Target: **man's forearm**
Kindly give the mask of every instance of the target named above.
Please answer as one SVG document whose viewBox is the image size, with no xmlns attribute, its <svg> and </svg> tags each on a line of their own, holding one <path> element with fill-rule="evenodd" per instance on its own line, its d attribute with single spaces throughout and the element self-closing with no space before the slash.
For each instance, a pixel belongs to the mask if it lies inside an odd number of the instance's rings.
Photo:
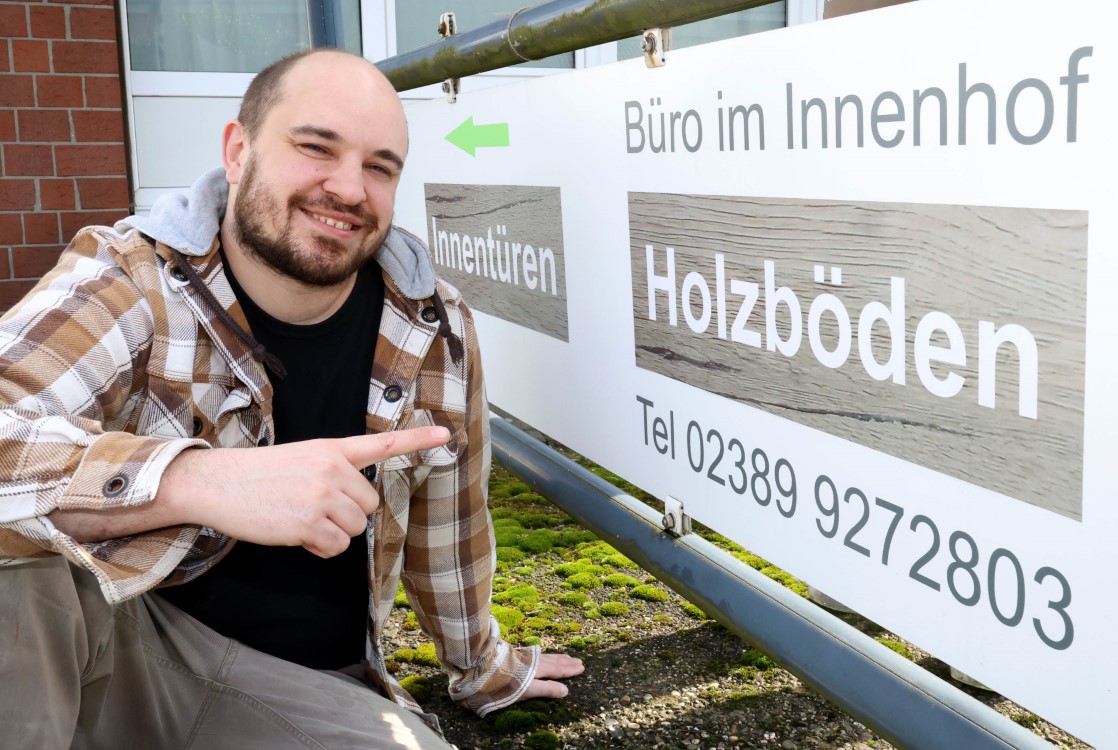
<svg viewBox="0 0 1118 750">
<path fill-rule="evenodd" d="M 157 499 L 142 506 L 101 511 L 73 510 L 55 510 L 46 516 L 54 526 L 80 543 L 98 542 L 132 535 L 179 524 L 184 522 L 172 517 Z"/>
<path fill-rule="evenodd" d="M 141 506 L 100 511 L 56 510 L 47 516 L 61 530 L 81 542 L 95 542 L 183 524 L 208 527 L 235 539 L 271 546 L 301 546 L 325 558 L 344 552 L 353 537 L 363 532 L 380 499 L 361 469 L 386 459 L 443 445 L 451 437 L 445 427 L 430 427 L 342 438 L 313 440 L 268 447 L 240 448 L 186 449 L 172 460 L 163 473 L 154 500 Z"/>
</svg>

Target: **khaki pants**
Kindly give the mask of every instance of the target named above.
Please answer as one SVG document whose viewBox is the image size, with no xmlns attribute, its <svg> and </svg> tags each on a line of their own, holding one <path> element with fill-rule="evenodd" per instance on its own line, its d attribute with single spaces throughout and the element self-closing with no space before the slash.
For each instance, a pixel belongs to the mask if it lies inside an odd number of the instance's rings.
<svg viewBox="0 0 1118 750">
<path fill-rule="evenodd" d="M 106 603 L 93 576 L 58 557 L 0 568 L 0 747 L 13 750 L 160 748 L 190 750 L 313 748 L 317 750 L 352 748 L 375 750 L 451 748 L 418 716 L 395 705 L 358 680 L 338 672 L 320 672 L 272 657 L 219 635 L 156 595 L 146 595 L 113 607 Z"/>
</svg>

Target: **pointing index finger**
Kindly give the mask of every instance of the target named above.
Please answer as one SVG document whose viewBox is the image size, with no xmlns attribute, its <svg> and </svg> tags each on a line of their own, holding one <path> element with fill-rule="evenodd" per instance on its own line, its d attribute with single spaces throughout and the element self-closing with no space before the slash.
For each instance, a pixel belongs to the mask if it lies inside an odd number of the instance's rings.
<svg viewBox="0 0 1118 750">
<path fill-rule="evenodd" d="M 362 435 L 338 439 L 337 444 L 347 461 L 357 469 L 361 469 L 389 458 L 440 446 L 449 441 L 450 433 L 445 427 L 424 427 L 369 435 Z"/>
</svg>

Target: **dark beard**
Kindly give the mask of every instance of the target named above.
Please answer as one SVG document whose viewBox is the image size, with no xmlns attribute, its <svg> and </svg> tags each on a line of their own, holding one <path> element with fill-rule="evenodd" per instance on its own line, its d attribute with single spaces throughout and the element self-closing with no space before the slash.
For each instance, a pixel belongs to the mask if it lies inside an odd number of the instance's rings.
<svg viewBox="0 0 1118 750">
<path fill-rule="evenodd" d="M 329 287 L 343 282 L 364 266 L 386 240 L 387 230 L 381 230 L 375 218 L 363 212 L 356 212 L 359 219 L 372 230 L 365 243 L 350 257 L 344 258 L 349 251 L 341 242 L 329 237 L 318 237 L 313 240 L 316 252 L 307 252 L 296 242 L 289 224 L 284 226 L 277 237 L 269 236 L 262 220 L 270 216 L 278 220 L 283 217 L 279 204 L 258 184 L 254 159 L 250 158 L 246 165 L 234 206 L 235 232 L 240 246 L 249 254 L 281 274 L 308 286 Z M 288 216 L 300 209 L 333 211 L 354 215 L 355 210 L 327 197 L 312 203 L 295 194 L 287 201 Z M 345 261 L 326 265 L 321 261 L 323 257 Z"/>
</svg>

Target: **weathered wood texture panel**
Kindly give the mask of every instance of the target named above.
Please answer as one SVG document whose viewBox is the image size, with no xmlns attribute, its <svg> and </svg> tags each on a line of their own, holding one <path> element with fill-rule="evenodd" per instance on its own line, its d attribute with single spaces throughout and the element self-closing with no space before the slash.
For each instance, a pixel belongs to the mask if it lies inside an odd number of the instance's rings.
<svg viewBox="0 0 1118 750">
<path fill-rule="evenodd" d="M 868 203 L 632 193 L 629 202 L 637 366 L 1075 519 L 1081 518 L 1084 399 L 1087 212 L 972 206 Z M 871 299 L 891 305 L 890 277 L 905 279 L 905 385 L 873 379 L 858 354 L 858 316 Z M 996 408 L 978 404 L 979 321 L 1024 326 L 1036 341 L 1039 360 L 1036 420 L 1018 413 L 1019 360 L 1014 346 L 1005 344 L 996 351 Z M 935 396 L 921 383 L 914 362 L 914 337 L 919 321 L 931 311 L 945 312 L 957 322 L 965 340 L 966 365 L 932 364 L 938 379 L 953 371 L 966 380 L 954 397 Z M 822 365 L 808 343 L 808 312 L 814 298 L 826 292 L 840 298 L 849 314 L 854 335 L 849 359 L 835 370 Z M 803 341 L 793 357 L 767 350 L 765 337 L 765 260 L 775 262 L 775 288 L 791 287 L 802 307 Z M 747 327 L 763 336 L 760 349 L 718 337 L 715 254 L 724 254 L 727 330 L 743 299 L 729 290 L 731 277 L 760 284 L 760 296 Z M 654 276 L 667 276 L 666 247 L 674 248 L 678 325 L 669 325 L 667 293 L 655 293 L 656 321 L 650 320 L 646 245 L 654 245 Z M 709 286 L 713 311 L 707 331 L 693 333 L 682 311 L 687 303 L 698 318 L 704 305 L 696 288 L 685 300 L 679 292 L 688 272 L 700 272 Z M 819 328 L 825 349 L 835 350 L 839 327 L 833 314 L 823 314 Z M 874 358 L 881 363 L 889 359 L 888 330 L 880 322 L 872 335 Z M 787 339 L 791 317 L 785 304 L 777 307 L 777 330 Z M 830 283 L 832 267 L 841 267 L 842 285 Z M 826 267 L 825 283 L 815 282 L 815 265 Z M 744 435 L 747 447 L 764 443 L 763 436 Z M 945 347 L 947 336 L 940 331 L 930 342 Z"/>
<path fill-rule="evenodd" d="M 560 189 L 550 187 L 439 184 L 425 184 L 428 239 L 436 260 L 436 273 L 460 289 L 471 307 L 566 342 L 568 338 L 567 303 Z"/>
</svg>

